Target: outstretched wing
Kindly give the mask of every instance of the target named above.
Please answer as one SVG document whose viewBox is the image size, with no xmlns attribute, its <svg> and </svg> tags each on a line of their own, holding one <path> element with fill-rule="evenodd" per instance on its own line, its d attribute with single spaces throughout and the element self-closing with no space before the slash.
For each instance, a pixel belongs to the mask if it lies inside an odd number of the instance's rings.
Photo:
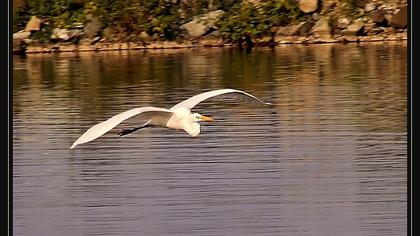
<svg viewBox="0 0 420 236">
<path fill-rule="evenodd" d="M 87 130 L 81 137 L 74 142 L 70 149 L 72 149 L 77 145 L 84 143 L 90 142 L 106 133 L 122 122 L 134 116 L 139 115 L 143 116 L 147 119 L 155 118 L 164 119 L 169 119 L 173 113 L 169 110 L 164 108 L 150 107 L 142 107 L 140 108 L 135 108 L 124 112 L 114 116 L 105 121 L 95 125 Z"/>
<path fill-rule="evenodd" d="M 177 104 L 170 109 L 172 111 L 176 109 L 181 107 L 185 107 L 189 109 L 191 109 L 199 103 L 205 100 L 219 95 L 226 94 L 230 93 L 237 94 L 243 97 L 250 98 L 261 103 L 268 105 L 270 105 L 270 103 L 263 102 L 263 101 L 252 95 L 243 91 L 232 89 L 218 89 L 220 90 L 215 90 L 207 92 L 202 93 L 194 96 Z"/>
</svg>

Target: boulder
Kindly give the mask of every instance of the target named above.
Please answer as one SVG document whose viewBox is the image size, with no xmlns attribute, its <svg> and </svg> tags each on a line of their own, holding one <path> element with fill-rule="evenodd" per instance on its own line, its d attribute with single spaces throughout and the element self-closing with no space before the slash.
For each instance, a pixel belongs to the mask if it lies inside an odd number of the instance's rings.
<svg viewBox="0 0 420 236">
<path fill-rule="evenodd" d="M 139 34 L 139 37 L 140 41 L 145 42 L 143 43 L 148 42 L 152 41 L 152 38 L 147 32 L 143 31 Z"/>
<path fill-rule="evenodd" d="M 79 22 L 77 22 L 73 24 L 72 27 L 74 29 L 83 29 L 84 28 L 84 24 Z"/>
<path fill-rule="evenodd" d="M 318 0 L 300 0 L 299 3 L 299 7 L 302 12 L 306 13 L 310 13 L 315 12 L 318 8 Z"/>
<path fill-rule="evenodd" d="M 328 21 L 328 18 L 324 17 L 322 17 L 316 22 L 312 29 L 312 33 L 316 36 L 330 36 L 331 34 L 331 28 Z"/>
<path fill-rule="evenodd" d="M 253 5 L 257 5 L 261 3 L 261 0 L 248 0 L 249 3 Z"/>
<path fill-rule="evenodd" d="M 387 20 L 385 17 L 385 12 L 383 10 L 377 9 L 378 10 L 374 10 L 369 13 L 369 16 L 375 23 L 380 24 L 386 24 Z"/>
<path fill-rule="evenodd" d="M 356 6 L 361 8 L 365 8 L 365 7 L 369 1 L 370 0 L 354 0 L 354 2 Z"/>
<path fill-rule="evenodd" d="M 323 0 L 322 2 L 321 15 L 323 15 L 327 13 L 329 11 L 335 7 L 336 3 L 335 1 L 331 0 Z"/>
<path fill-rule="evenodd" d="M 82 35 L 82 31 L 78 29 L 73 29 L 71 30 L 67 29 L 63 29 L 55 28 L 54 30 L 53 28 L 52 34 L 50 38 L 53 40 L 61 41 L 65 42 L 81 36 Z"/>
<path fill-rule="evenodd" d="M 26 25 L 24 30 L 28 32 L 35 31 L 39 31 L 41 28 L 41 19 L 37 18 L 39 17 L 33 16 L 32 16 Z"/>
<path fill-rule="evenodd" d="M 371 33 L 370 33 L 376 26 L 377 25 L 373 22 L 368 22 L 364 24 L 363 30 L 363 34 L 366 35 L 371 35 Z"/>
<path fill-rule="evenodd" d="M 389 14 L 385 14 L 384 16 L 386 20 L 386 22 L 390 23 L 389 22 L 391 21 L 392 17 L 393 16 Z"/>
<path fill-rule="evenodd" d="M 189 36 L 193 37 L 194 38 L 200 37 L 204 35 L 213 29 L 217 29 L 216 25 L 217 21 L 221 18 L 224 13 L 221 9 L 216 11 L 212 11 L 206 14 L 199 16 L 196 17 L 191 21 L 187 23 L 182 25 L 186 30 Z"/>
<path fill-rule="evenodd" d="M 367 5 L 366 3 L 365 10 L 366 12 L 370 12 L 376 9 L 376 4 L 374 3 L 368 3 Z"/>
<path fill-rule="evenodd" d="M 348 27 L 350 25 L 351 21 L 347 18 L 341 18 L 337 20 L 337 28 L 340 29 L 344 29 Z"/>
<path fill-rule="evenodd" d="M 92 38 L 97 36 L 100 31 L 102 27 L 102 24 L 100 20 L 96 17 L 92 17 L 89 22 L 88 22 L 84 28 L 84 32 L 88 37 Z"/>
<path fill-rule="evenodd" d="M 92 45 L 98 43 L 102 38 L 98 36 L 94 38 L 90 41 L 91 46 Z"/>
<path fill-rule="evenodd" d="M 386 30 L 385 29 L 384 27 L 376 27 L 374 28 L 370 30 L 369 29 L 368 35 L 374 35 L 382 33 Z"/>
<path fill-rule="evenodd" d="M 21 40 L 28 39 L 30 37 L 31 33 L 27 31 L 22 30 L 20 31 L 19 31 L 13 34 L 13 39 L 23 39 Z"/>
<path fill-rule="evenodd" d="M 298 25 L 292 25 L 288 26 L 283 26 L 277 27 L 276 33 L 275 34 L 279 36 L 289 36 L 293 35 L 293 33 L 295 30 L 297 26 Z"/>
<path fill-rule="evenodd" d="M 396 28 L 406 28 L 407 26 L 407 6 L 404 6 L 396 11 L 396 12 L 391 18 L 389 24 L 390 22 L 390 25 Z"/>
<path fill-rule="evenodd" d="M 292 35 L 299 36 L 308 36 L 313 28 L 315 24 L 313 21 L 309 20 L 308 21 L 302 22 L 296 26 L 294 30 L 292 31 Z"/>
<path fill-rule="evenodd" d="M 211 32 L 210 33 L 203 36 L 203 39 L 220 39 L 220 32 L 219 30 L 215 30 Z"/>
<path fill-rule="evenodd" d="M 26 44 L 24 40 L 25 39 L 17 38 L 13 38 L 13 44 L 12 53 L 15 54 L 19 54 L 24 53 L 26 48 Z"/>
<path fill-rule="evenodd" d="M 356 35 L 358 35 L 363 32 L 363 30 L 364 24 L 362 20 L 358 19 L 355 21 L 344 30 L 342 31 L 343 35 L 351 36 Z"/>
</svg>

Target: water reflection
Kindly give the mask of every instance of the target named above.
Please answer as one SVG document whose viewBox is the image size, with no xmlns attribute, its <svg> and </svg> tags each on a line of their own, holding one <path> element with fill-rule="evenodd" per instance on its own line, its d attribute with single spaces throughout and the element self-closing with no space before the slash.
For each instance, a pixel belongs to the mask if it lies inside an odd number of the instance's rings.
<svg viewBox="0 0 420 236">
<path fill-rule="evenodd" d="M 274 50 L 258 49 L 249 54 L 227 49 L 168 50 L 66 54 L 39 54 L 13 58 L 13 176 L 14 235 L 283 235 L 399 235 L 407 230 L 406 219 L 406 176 L 407 53 L 405 44 L 281 46 Z M 226 87 L 241 89 L 274 103 L 275 107 L 257 107 L 234 100 L 212 99 L 197 107 L 197 111 L 215 116 L 216 122 L 204 125 L 200 138 L 192 139 L 185 133 L 163 129 L 146 129 L 121 139 L 113 132 L 75 150 L 69 150 L 71 143 L 90 126 L 120 112 L 136 107 L 150 105 L 168 107 L 199 92 Z"/>
</svg>

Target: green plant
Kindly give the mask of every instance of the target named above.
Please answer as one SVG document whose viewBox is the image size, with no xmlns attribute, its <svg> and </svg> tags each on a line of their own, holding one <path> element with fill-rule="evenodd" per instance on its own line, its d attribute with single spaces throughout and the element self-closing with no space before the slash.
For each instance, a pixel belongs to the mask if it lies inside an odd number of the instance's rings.
<svg viewBox="0 0 420 236">
<path fill-rule="evenodd" d="M 12 25 L 13 23 L 13 33 L 17 32 L 24 29 L 28 20 L 30 19 L 30 15 L 26 13 L 28 12 L 28 11 L 27 7 L 22 7 L 18 9 L 13 13 Z"/>
<path fill-rule="evenodd" d="M 127 39 L 144 31 L 151 35 L 155 35 L 167 40 L 176 40 L 182 38 L 183 32 L 181 25 L 192 19 L 195 15 L 206 13 L 209 9 L 214 10 L 218 9 L 227 12 L 218 24 L 222 34 L 226 38 L 236 41 L 245 35 L 258 36 L 269 33 L 270 27 L 286 24 L 301 15 L 295 0 L 274 0 L 262 1 L 257 5 L 253 5 L 246 1 L 240 0 L 179 0 L 175 1 L 161 0 L 27 0 L 25 6 L 17 10 L 13 16 L 13 32 L 23 29 L 31 16 L 35 15 L 43 19 L 44 27 L 55 28 L 70 28 L 75 23 L 86 23 L 88 14 L 99 18 L 106 29 L 106 35 L 119 40 Z M 34 35 L 35 38 L 45 39 L 50 30 L 45 30 Z"/>
<path fill-rule="evenodd" d="M 242 2 L 244 3 L 234 5 L 222 18 L 218 24 L 224 38 L 236 42 L 246 35 L 250 35 L 252 37 L 256 37 L 264 35 L 270 35 L 270 27 L 285 25 L 298 18 L 301 13 L 295 1 L 291 0 L 269 0 L 256 5 L 251 4 L 248 2 Z"/>
</svg>

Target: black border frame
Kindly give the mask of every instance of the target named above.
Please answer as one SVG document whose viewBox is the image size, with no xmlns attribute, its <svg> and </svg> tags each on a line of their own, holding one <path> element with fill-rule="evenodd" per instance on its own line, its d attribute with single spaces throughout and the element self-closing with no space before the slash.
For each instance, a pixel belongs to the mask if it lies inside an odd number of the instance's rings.
<svg viewBox="0 0 420 236">
<path fill-rule="evenodd" d="M 0 93 L 2 96 L 1 100 L 3 112 L 2 119 L 4 119 L 1 128 L 1 133 L 4 138 L 2 141 L 3 146 L 2 150 L 7 158 L 1 158 L 6 162 L 2 165 L 3 173 L 7 173 L 7 177 L 2 180 L 3 184 L 7 179 L 7 183 L 4 188 L 7 189 L 7 194 L 5 197 L 7 200 L 7 207 L 4 209 L 3 214 L 7 214 L 5 218 L 7 222 L 4 226 L 4 235 L 12 235 L 11 229 L 12 223 L 12 176 L 11 172 L 12 168 L 11 159 L 11 147 L 12 143 L 10 141 L 12 136 L 11 131 L 12 126 L 11 119 L 11 94 L 9 93 L 11 88 L 11 69 L 12 65 L 11 63 L 12 31 L 11 33 L 12 19 L 11 8 L 12 0 L 8 1 L 1 1 L 2 6 L 1 7 L 2 11 L 6 11 L 1 16 L 1 26 L 0 31 L 4 36 L 1 38 L 6 39 L 4 43 L 1 43 L 1 51 L 4 56 L 4 61 L 2 60 L 0 64 L 1 66 L 1 72 L 6 75 L 1 80 L 2 85 L 0 86 L 2 91 Z"/>
<path fill-rule="evenodd" d="M 13 133 L 12 80 L 13 80 L 12 67 L 12 55 L 11 51 L 12 47 L 12 27 L 13 11 L 12 6 L 13 0 L 7 1 L 0 1 L 0 3 L 6 5 L 1 8 L 6 11 L 6 14 L 0 14 L 4 19 L 0 20 L 1 24 L 0 32 L 8 35 L 1 38 L 7 38 L 6 43 L 0 44 L 2 55 L 7 55 L 5 61 L 1 61 L 1 72 L 6 76 L 0 81 L 4 83 L 0 88 L 4 91 L 0 92 L 3 97 L 2 100 L 2 109 L 6 110 L 7 116 L 3 114 L 2 119 L 5 119 L 1 127 L 1 133 L 4 137 L 2 144 L 6 146 L 1 149 L 6 153 L 7 158 L 1 159 L 7 163 L 3 165 L 3 169 L 8 168 L 4 173 L 7 173 L 7 177 L 3 180 L 3 184 L 7 178 L 7 183 L 4 188 L 7 189 L 7 206 L 3 212 L 6 216 L 7 222 L 7 227 L 3 227 L 8 232 L 4 235 L 13 235 L 13 171 L 13 145 L 12 141 Z M 413 195 L 412 189 L 413 183 L 413 146 L 414 139 L 413 131 L 415 126 L 413 124 L 413 101 L 414 96 L 413 91 L 414 81 L 413 79 L 416 67 L 414 52 L 416 44 L 414 39 L 415 33 L 413 21 L 415 23 L 414 4 L 415 1 L 407 1 L 409 10 L 408 21 L 408 61 L 407 100 L 408 105 L 407 118 L 407 169 L 407 210 L 407 235 L 413 235 L 413 201 L 412 203 Z"/>
<path fill-rule="evenodd" d="M 407 1 L 409 11 L 408 16 L 408 24 L 407 37 L 408 43 L 407 47 L 408 53 L 408 64 L 407 68 L 408 72 L 407 89 L 407 106 L 408 104 L 407 117 L 407 176 L 407 235 L 413 235 L 413 222 L 412 201 L 413 171 L 413 140 L 413 76 L 413 69 L 417 67 L 413 66 L 414 62 L 414 58 L 413 54 L 414 50 L 413 45 L 414 32 L 413 28 L 414 16 L 413 11 L 414 7 L 413 3 L 416 1 Z"/>
</svg>

